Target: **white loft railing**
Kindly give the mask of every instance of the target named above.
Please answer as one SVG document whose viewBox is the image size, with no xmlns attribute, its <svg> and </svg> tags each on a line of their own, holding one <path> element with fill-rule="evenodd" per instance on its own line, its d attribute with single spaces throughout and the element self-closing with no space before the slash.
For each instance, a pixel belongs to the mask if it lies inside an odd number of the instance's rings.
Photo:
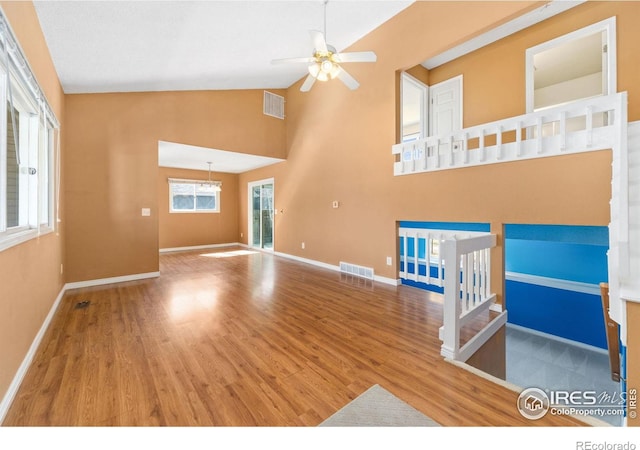
<svg viewBox="0 0 640 450">
<path fill-rule="evenodd" d="M 443 321 L 443 325 L 440 331 L 440 338 L 443 343 L 441 347 L 441 355 L 448 358 L 461 361 L 466 361 L 483 345 L 507 322 L 507 311 L 502 311 L 482 328 L 462 346 L 461 343 L 461 333 L 462 327 L 487 310 L 495 303 L 496 295 L 491 292 L 491 264 L 490 251 L 496 244 L 496 235 L 486 233 L 472 237 L 447 239 L 441 242 L 440 247 L 445 267 L 459 267 L 459 270 L 445 270 Z"/>
<path fill-rule="evenodd" d="M 397 144 L 392 147 L 392 153 L 397 156 L 394 165 L 394 176 L 535 158 L 553 156 L 571 153 L 609 149 L 619 134 L 622 126 L 626 129 L 627 96 L 625 92 L 606 96 L 596 97 L 542 110 L 465 129 L 440 136 L 433 136 L 405 143 Z"/>
</svg>

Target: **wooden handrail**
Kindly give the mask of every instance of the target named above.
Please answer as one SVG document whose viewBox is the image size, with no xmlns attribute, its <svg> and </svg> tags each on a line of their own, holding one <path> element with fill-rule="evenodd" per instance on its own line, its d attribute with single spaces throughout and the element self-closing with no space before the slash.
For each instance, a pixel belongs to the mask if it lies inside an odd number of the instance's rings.
<svg viewBox="0 0 640 450">
<path fill-rule="evenodd" d="M 619 324 L 612 320 L 609 314 L 609 288 L 608 283 L 600 283 L 600 286 L 606 333 L 610 367 L 612 380 L 617 382 L 620 381 L 620 365 L 619 342 Z"/>
</svg>

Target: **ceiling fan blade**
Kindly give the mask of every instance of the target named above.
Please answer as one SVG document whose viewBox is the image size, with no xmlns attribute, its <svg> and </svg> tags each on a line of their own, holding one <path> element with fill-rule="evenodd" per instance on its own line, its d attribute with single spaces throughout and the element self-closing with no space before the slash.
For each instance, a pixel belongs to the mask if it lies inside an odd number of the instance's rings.
<svg viewBox="0 0 640 450">
<path fill-rule="evenodd" d="M 342 68 L 337 76 L 349 89 L 354 90 L 358 88 L 359 87 L 359 83 L 347 72 Z"/>
<path fill-rule="evenodd" d="M 316 78 L 309 74 L 302 85 L 300 89 L 301 92 L 306 92 L 310 90 L 314 83 L 316 79 Z"/>
<path fill-rule="evenodd" d="M 296 58 L 292 58 L 276 59 L 271 61 L 271 64 L 295 63 L 311 63 L 315 62 L 315 58 L 311 57 L 300 57 Z"/>
<path fill-rule="evenodd" d="M 362 52 L 357 52 L 339 53 L 334 56 L 340 62 L 376 62 L 377 58 L 376 54 L 372 51 L 366 51 Z"/>
<path fill-rule="evenodd" d="M 322 32 L 315 30 L 309 30 L 316 53 L 317 52 L 324 53 L 328 53 L 328 50 L 325 38 Z"/>
</svg>

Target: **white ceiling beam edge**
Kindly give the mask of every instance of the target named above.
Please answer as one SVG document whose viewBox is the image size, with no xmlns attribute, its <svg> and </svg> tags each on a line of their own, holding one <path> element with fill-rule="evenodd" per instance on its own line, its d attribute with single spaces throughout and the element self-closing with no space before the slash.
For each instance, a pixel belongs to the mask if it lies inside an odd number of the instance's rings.
<svg viewBox="0 0 640 450">
<path fill-rule="evenodd" d="M 213 172 L 238 174 L 286 161 L 283 159 L 222 150 L 164 141 L 158 141 L 158 166 L 160 167 L 207 171 L 209 161 L 211 164 L 211 169 Z"/>
<path fill-rule="evenodd" d="M 553 0 L 543 6 L 516 18 L 487 32 L 482 34 L 425 61 L 421 65 L 430 70 L 449 62 L 522 30 L 549 18 L 573 8 L 585 2 L 587 0 Z"/>
</svg>

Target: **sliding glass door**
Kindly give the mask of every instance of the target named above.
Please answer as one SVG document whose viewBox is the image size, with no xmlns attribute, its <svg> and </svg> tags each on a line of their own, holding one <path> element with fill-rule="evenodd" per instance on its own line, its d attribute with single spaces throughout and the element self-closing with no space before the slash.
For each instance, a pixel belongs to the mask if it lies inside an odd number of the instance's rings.
<svg viewBox="0 0 640 450">
<path fill-rule="evenodd" d="M 273 250 L 273 244 L 274 232 L 273 228 L 274 220 L 274 179 L 270 179 L 248 183 L 249 201 L 249 245 L 258 248 Z"/>
</svg>

